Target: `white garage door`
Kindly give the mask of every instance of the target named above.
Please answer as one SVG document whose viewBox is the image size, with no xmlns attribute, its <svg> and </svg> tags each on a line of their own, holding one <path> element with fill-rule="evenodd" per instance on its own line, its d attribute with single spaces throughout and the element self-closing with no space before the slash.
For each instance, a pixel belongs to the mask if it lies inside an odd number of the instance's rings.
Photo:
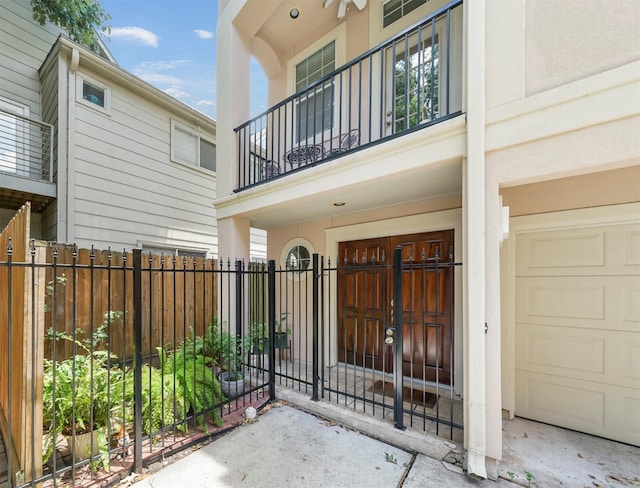
<svg viewBox="0 0 640 488">
<path fill-rule="evenodd" d="M 516 235 L 516 415 L 640 446 L 640 205 L 631 204 L 519 218 Z"/>
</svg>

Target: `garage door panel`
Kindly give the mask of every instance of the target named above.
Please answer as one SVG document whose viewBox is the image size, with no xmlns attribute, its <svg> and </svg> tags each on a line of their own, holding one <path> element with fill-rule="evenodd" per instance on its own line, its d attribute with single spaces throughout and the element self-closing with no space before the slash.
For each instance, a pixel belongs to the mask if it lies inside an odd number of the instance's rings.
<svg viewBox="0 0 640 488">
<path fill-rule="evenodd" d="M 542 325 L 518 324 L 516 328 L 516 372 L 530 372 L 597 383 L 604 383 L 623 387 L 640 389 L 640 334 L 629 332 L 614 332 L 603 330 L 593 330 Z"/>
<path fill-rule="evenodd" d="M 620 356 L 623 362 L 623 373 L 626 378 L 640 381 L 640 340 L 637 338 L 630 338 L 630 341 L 622 345 L 622 353 Z"/>
<path fill-rule="evenodd" d="M 524 278 L 518 279 L 519 291 L 517 302 L 518 309 L 524 316 L 534 320 L 540 317 L 546 317 L 554 319 L 579 319 L 600 320 L 604 319 L 604 286 L 598 282 L 585 283 L 582 279 L 571 277 L 539 278 Z M 525 318 L 519 316 L 518 320 Z"/>
<path fill-rule="evenodd" d="M 565 331 L 558 327 L 532 326 L 519 326 L 517 332 L 517 367 L 520 369 L 544 371 L 550 374 L 561 373 L 568 369 L 584 373 L 604 375 L 604 356 L 605 342 L 604 338 L 574 331 L 570 329 Z"/>
<path fill-rule="evenodd" d="M 565 231 L 563 232 L 548 232 L 525 236 L 519 242 L 518 254 L 526 257 L 519 262 L 521 266 L 518 270 L 518 275 L 530 275 L 536 270 L 548 268 L 564 268 L 597 267 L 605 265 L 605 231 Z"/>
<path fill-rule="evenodd" d="M 516 267 L 516 276 L 547 276 L 568 275 L 579 276 L 608 275 L 637 275 L 640 271 L 640 224 L 620 224 L 604 227 L 580 229 L 561 229 L 519 235 L 516 245 L 516 252 L 518 256 Z"/>
<path fill-rule="evenodd" d="M 516 360 L 516 415 L 522 416 L 640 446 L 640 203 L 520 217 L 516 233 L 515 322 Z"/>
<path fill-rule="evenodd" d="M 631 393 L 623 397 L 621 412 L 617 417 L 620 421 L 622 430 L 630 432 L 639 438 L 640 438 L 640 395 L 633 396 L 633 391 Z M 616 407 L 614 402 L 612 408 Z"/>
<path fill-rule="evenodd" d="M 604 392 L 593 388 L 587 381 L 582 384 L 573 381 L 569 382 L 562 378 L 531 373 L 522 373 L 518 385 L 518 395 L 522 400 L 519 410 L 519 415 L 530 418 L 547 422 L 559 424 L 579 430 L 600 430 L 604 428 Z"/>
<path fill-rule="evenodd" d="M 636 328 L 636 330 L 640 330 L 640 285 L 637 283 L 631 283 L 629 286 L 625 287 L 624 294 L 624 313 L 623 320 L 632 323 Z"/>
<path fill-rule="evenodd" d="M 523 417 L 545 422 L 596 435 L 614 439 L 636 445 L 640 445 L 640 395 L 637 390 L 573 380 L 533 373 L 521 373 L 517 387 L 517 394 L 520 399 L 518 415 Z"/>
<path fill-rule="evenodd" d="M 617 330 L 636 332 L 640 330 L 640 279 L 636 276 L 606 276 L 584 277 L 554 276 L 556 277 L 522 277 L 516 279 L 516 321 L 520 323 L 543 324 L 583 328 Z"/>
<path fill-rule="evenodd" d="M 636 229 L 625 229 L 624 236 L 624 264 L 627 266 L 635 266 L 640 265 L 640 230 Z"/>
</svg>

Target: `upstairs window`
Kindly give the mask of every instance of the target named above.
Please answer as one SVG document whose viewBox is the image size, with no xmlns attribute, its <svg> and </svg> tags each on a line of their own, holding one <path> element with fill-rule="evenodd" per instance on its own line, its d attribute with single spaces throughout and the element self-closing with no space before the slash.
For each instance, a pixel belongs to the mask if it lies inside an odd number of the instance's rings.
<svg viewBox="0 0 640 488">
<path fill-rule="evenodd" d="M 389 0 L 382 5 L 383 13 L 382 18 L 383 28 L 385 28 L 426 3 L 427 3 L 427 0 Z"/>
<path fill-rule="evenodd" d="M 214 143 L 201 137 L 195 132 L 183 127 L 172 121 L 171 126 L 171 159 L 176 162 L 191 165 L 212 171 L 216 171 L 216 147 Z"/>
<path fill-rule="evenodd" d="M 29 176 L 29 154 L 30 140 L 29 135 L 28 122 L 26 118 L 29 114 L 29 107 L 10 100 L 0 98 L 0 172 L 12 173 L 24 176 Z"/>
<path fill-rule="evenodd" d="M 83 74 L 78 74 L 76 81 L 76 100 L 82 104 L 91 108 L 110 115 L 111 107 L 111 89 L 104 84 Z"/>
<path fill-rule="evenodd" d="M 332 80 L 328 81 L 312 90 L 302 93 L 297 102 L 296 108 L 297 132 L 297 141 L 304 141 L 331 128 L 333 124 L 334 91 Z M 335 70 L 336 56 L 335 41 L 332 41 L 327 45 L 315 52 L 295 66 L 295 91 L 299 92 Z"/>
<path fill-rule="evenodd" d="M 105 106 L 105 90 L 101 88 L 96 87 L 92 85 L 86 81 L 84 81 L 82 91 L 83 89 L 83 99 L 104 108 Z"/>
</svg>

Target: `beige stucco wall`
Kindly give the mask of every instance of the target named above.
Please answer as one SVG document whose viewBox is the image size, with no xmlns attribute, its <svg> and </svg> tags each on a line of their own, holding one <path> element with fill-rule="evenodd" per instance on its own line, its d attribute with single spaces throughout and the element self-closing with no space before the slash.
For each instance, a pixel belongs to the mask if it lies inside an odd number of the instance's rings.
<svg viewBox="0 0 640 488">
<path fill-rule="evenodd" d="M 315 252 L 334 258 L 334 250 L 327 250 L 325 233 L 329 229 L 352 226 L 359 224 L 373 222 L 381 222 L 387 220 L 402 217 L 424 214 L 461 207 L 461 195 L 452 195 L 447 197 L 425 200 L 405 205 L 374 210 L 367 212 L 350 214 L 317 221 L 304 223 L 283 227 L 268 229 L 268 259 L 274 259 L 278 264 L 285 246 L 291 239 L 302 237 L 308 240 L 313 246 Z M 385 236 L 389 235 L 386 230 L 384 224 L 380 223 L 380 229 L 379 236 Z M 406 233 L 413 232 L 408 229 Z"/>
<path fill-rule="evenodd" d="M 636 0 L 580 0 L 487 0 L 486 5 L 486 101 L 488 109 L 605 71 L 639 59 L 640 54 L 640 3 Z"/>
<path fill-rule="evenodd" d="M 572 177 L 563 178 L 537 183 L 504 188 L 500 192 L 503 198 L 503 204 L 510 207 L 510 217 L 598 206 L 628 203 L 640 201 L 640 160 L 636 165 L 620 169 L 594 173 Z"/>
<path fill-rule="evenodd" d="M 640 59 L 640 3 L 636 0 L 580 0 L 526 0 L 526 94 L 532 94 L 601 72 L 632 61 Z"/>
</svg>

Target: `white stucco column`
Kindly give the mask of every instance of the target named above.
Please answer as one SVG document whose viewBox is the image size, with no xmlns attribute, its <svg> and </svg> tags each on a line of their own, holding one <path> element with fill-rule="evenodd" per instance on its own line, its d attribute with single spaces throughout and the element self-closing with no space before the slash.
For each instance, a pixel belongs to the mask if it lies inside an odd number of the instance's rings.
<svg viewBox="0 0 640 488">
<path fill-rule="evenodd" d="M 219 15 L 216 37 L 217 55 L 216 63 L 217 79 L 217 103 L 216 112 L 217 128 L 216 141 L 217 163 L 217 198 L 221 198 L 232 194 L 237 182 L 238 151 L 235 133 L 233 129 L 249 119 L 250 87 L 250 53 L 248 43 L 241 35 L 233 22 L 236 16 L 245 4 L 247 0 L 230 0 Z"/>
<path fill-rule="evenodd" d="M 465 181 L 463 197 L 465 244 L 464 254 L 465 320 L 466 337 L 464 370 L 465 380 L 464 396 L 465 402 L 465 442 L 468 453 L 467 470 L 470 475 L 486 478 L 487 474 L 485 465 L 486 445 L 486 409 L 485 290 L 485 85 L 485 0 L 465 1 L 466 47 L 466 69 L 467 156 L 465 162 Z"/>
<path fill-rule="evenodd" d="M 219 238 L 218 255 L 225 260 L 228 258 L 234 261 L 237 259 L 243 259 L 248 263 L 250 256 L 250 223 L 247 219 L 237 218 L 226 218 L 218 220 L 218 234 Z"/>
<path fill-rule="evenodd" d="M 226 2 L 221 2 L 216 36 L 217 56 L 217 108 L 216 112 L 217 126 L 216 141 L 217 165 L 216 200 L 233 195 L 233 190 L 237 187 L 238 149 L 236 134 L 233 129 L 250 118 L 250 52 L 248 43 L 237 29 L 234 20 L 246 4 L 246 0 L 230 0 Z M 230 217 L 218 220 L 218 242 L 219 256 L 249 260 L 250 225 L 247 220 Z"/>
</svg>

